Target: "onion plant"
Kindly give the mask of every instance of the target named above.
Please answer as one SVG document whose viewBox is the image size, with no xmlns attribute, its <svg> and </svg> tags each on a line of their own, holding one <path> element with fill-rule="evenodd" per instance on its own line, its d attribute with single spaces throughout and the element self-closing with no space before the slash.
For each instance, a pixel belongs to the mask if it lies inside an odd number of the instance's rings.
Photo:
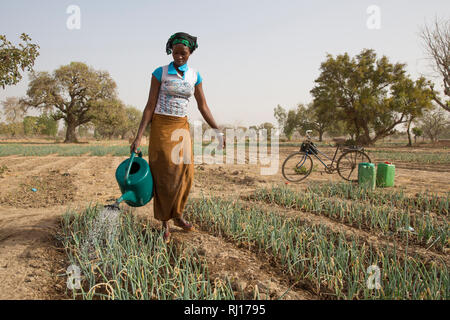
<svg viewBox="0 0 450 320">
<path fill-rule="evenodd" d="M 211 299 L 234 299 L 234 294 L 229 281 L 219 280 L 212 281 L 209 277 L 206 264 L 195 251 L 181 245 L 165 244 L 159 231 L 154 231 L 147 225 L 139 220 L 129 212 L 120 214 L 116 224 L 97 219 L 102 211 L 102 206 L 94 205 L 80 213 L 70 210 L 64 214 L 61 221 L 62 231 L 61 238 L 70 263 L 79 267 L 81 272 L 81 288 L 72 290 L 73 298 L 78 299 Z"/>
</svg>

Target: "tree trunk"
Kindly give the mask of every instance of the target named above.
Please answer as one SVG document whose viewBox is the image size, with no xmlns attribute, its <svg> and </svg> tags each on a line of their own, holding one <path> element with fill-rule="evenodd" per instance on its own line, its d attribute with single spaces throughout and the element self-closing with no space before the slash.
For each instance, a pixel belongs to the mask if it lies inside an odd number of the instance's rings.
<svg viewBox="0 0 450 320">
<path fill-rule="evenodd" d="M 324 134 L 323 130 L 319 130 L 318 133 L 319 131 L 319 142 L 322 142 L 323 138 L 323 134 Z"/>
<path fill-rule="evenodd" d="M 66 133 L 66 137 L 64 143 L 77 143 L 78 141 L 76 135 L 76 126 L 73 121 L 67 122 L 66 120 L 67 129 Z"/>
<path fill-rule="evenodd" d="M 364 135 L 361 135 L 357 136 L 356 140 L 357 144 L 364 146 L 366 146 L 374 144 L 378 139 L 382 138 L 382 136 L 379 136 L 372 139 L 370 138 L 370 134 L 368 128 L 367 131 L 364 127 L 363 134 Z"/>
<path fill-rule="evenodd" d="M 408 141 L 407 147 L 412 147 L 412 140 L 410 130 L 411 121 L 408 121 L 407 131 Z"/>
</svg>

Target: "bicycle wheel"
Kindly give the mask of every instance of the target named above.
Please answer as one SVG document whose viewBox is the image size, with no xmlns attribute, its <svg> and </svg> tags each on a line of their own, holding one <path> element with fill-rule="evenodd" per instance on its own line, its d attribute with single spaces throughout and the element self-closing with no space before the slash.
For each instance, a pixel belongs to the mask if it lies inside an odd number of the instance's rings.
<svg viewBox="0 0 450 320">
<path fill-rule="evenodd" d="M 358 182 L 358 164 L 364 162 L 371 162 L 370 157 L 365 153 L 361 151 L 357 150 L 351 150 L 343 153 L 340 157 L 337 162 L 337 170 L 340 176 L 345 180 L 354 182 Z"/>
<path fill-rule="evenodd" d="M 282 174 L 285 179 L 292 182 L 298 182 L 306 178 L 311 172 L 313 168 L 313 161 L 311 157 L 307 154 L 303 152 L 297 152 L 288 156 L 285 160 L 282 166 Z"/>
</svg>

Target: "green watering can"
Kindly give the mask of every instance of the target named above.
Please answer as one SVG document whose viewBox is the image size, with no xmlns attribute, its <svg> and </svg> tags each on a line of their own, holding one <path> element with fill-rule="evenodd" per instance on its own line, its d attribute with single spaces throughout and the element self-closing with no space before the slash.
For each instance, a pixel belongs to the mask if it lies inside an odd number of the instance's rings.
<svg viewBox="0 0 450 320">
<path fill-rule="evenodd" d="M 154 187 L 150 167 L 146 160 L 142 158 L 142 151 L 138 152 L 139 157 L 135 157 L 136 153 L 132 151 L 131 157 L 120 164 L 116 170 L 116 179 L 119 185 L 122 195 L 116 202 L 117 205 L 124 200 L 129 205 L 133 207 L 138 207 L 143 206 L 151 200 L 154 194 Z"/>
</svg>

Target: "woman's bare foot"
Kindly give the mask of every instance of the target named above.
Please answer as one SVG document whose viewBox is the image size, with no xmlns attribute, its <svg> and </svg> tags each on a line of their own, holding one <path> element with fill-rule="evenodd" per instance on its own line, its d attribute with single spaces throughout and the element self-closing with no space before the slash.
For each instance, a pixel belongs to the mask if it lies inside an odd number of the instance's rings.
<svg viewBox="0 0 450 320">
<path fill-rule="evenodd" d="M 170 242 L 171 235 L 170 233 L 168 221 L 163 221 L 162 225 L 163 231 L 164 229 L 163 239 L 166 244 Z"/>
<path fill-rule="evenodd" d="M 191 231 L 195 230 L 194 226 L 190 223 L 186 221 L 182 218 L 174 218 L 174 225 L 179 227 L 183 228 L 183 230 L 187 231 Z"/>
</svg>

